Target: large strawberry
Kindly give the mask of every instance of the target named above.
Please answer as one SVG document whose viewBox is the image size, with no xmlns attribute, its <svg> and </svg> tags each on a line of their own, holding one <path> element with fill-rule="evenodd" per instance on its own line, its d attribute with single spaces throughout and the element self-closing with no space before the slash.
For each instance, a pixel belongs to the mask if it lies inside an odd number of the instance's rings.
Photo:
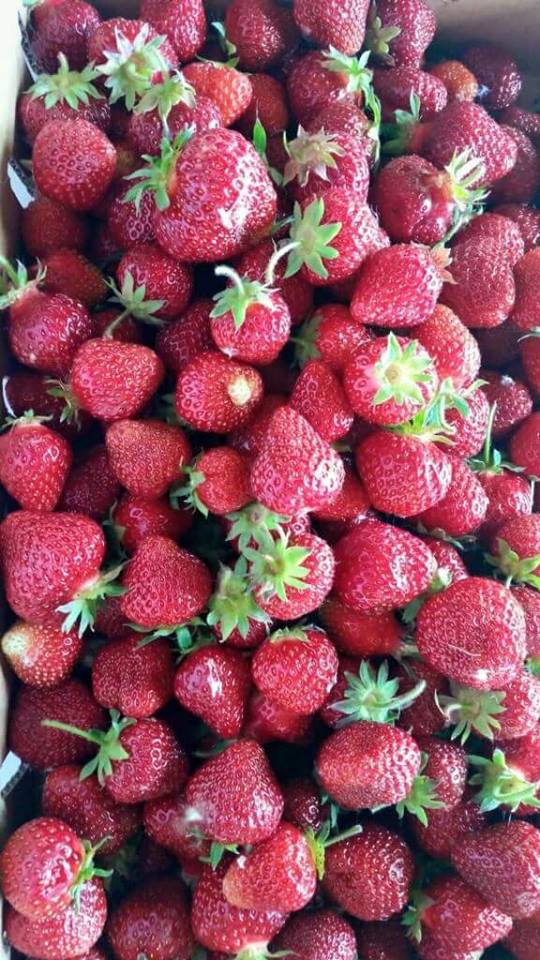
<svg viewBox="0 0 540 960">
<path fill-rule="evenodd" d="M 502 938 L 511 928 L 512 923 L 511 918 L 500 911 L 455 875 L 437 877 L 420 895 L 418 907 L 409 909 L 405 921 L 416 937 L 422 941 L 424 930 L 428 933 L 430 940 L 448 951 L 447 955 L 455 956 L 454 950 L 473 951 L 485 948 Z"/>
<path fill-rule="evenodd" d="M 321 706 L 337 678 L 338 659 L 334 647 L 324 632 L 312 628 L 283 630 L 275 632 L 257 649 L 252 662 L 253 680 L 265 696 L 294 713 L 312 714 Z"/>
<path fill-rule="evenodd" d="M 294 17 L 303 35 L 312 42 L 321 47 L 333 47 L 346 54 L 356 54 L 363 45 L 369 3 L 365 0 L 347 0 L 343 3 L 326 4 L 320 0 L 310 3 L 305 0 L 294 0 Z"/>
<path fill-rule="evenodd" d="M 370 15 L 368 38 L 368 44 L 372 50 L 386 62 L 396 65 L 407 64 L 419 67 L 425 50 L 430 44 L 436 30 L 436 19 L 432 10 L 425 0 L 376 0 Z"/>
<path fill-rule="evenodd" d="M 2 651 L 15 674 L 27 685 L 41 688 L 55 687 L 70 675 L 83 649 L 83 641 L 76 630 L 66 632 L 54 627 L 33 626 L 22 621 L 15 621 L 3 635 L 0 642 Z"/>
<path fill-rule="evenodd" d="M 488 212 L 475 217 L 462 229 L 457 233 L 456 244 L 474 237 L 478 239 L 495 239 L 504 249 L 513 266 L 522 257 L 525 251 L 524 241 L 518 225 L 508 217 L 496 212 Z"/>
<path fill-rule="evenodd" d="M 416 244 L 395 244 L 387 249 L 380 250 L 367 259 L 359 273 L 351 303 L 351 312 L 354 319 L 360 322 L 398 329 L 417 325 L 428 319 L 432 315 L 447 273 L 437 261 L 437 257 L 426 247 Z"/>
<path fill-rule="evenodd" d="M 217 735 L 225 739 L 229 739 L 239 736 L 243 726 L 246 707 L 251 685 L 251 676 L 249 667 L 239 651 L 225 647 L 212 644 L 195 650 L 184 658 L 177 670 L 174 679 L 174 694 L 179 702 L 184 708 L 203 720 Z"/>
<path fill-rule="evenodd" d="M 35 417 L 30 411 L 20 419 L 8 420 L 9 432 L 0 438 L 0 482 L 23 509 L 44 512 L 52 511 L 57 504 L 72 462 L 71 448 L 65 439 L 45 425 L 39 417 Z"/>
<path fill-rule="evenodd" d="M 87 211 L 103 198 L 113 178 L 116 162 L 116 149 L 103 132 L 91 122 L 81 119 L 71 120 L 51 120 L 41 130 L 36 138 L 33 151 L 33 172 L 38 188 L 43 195 L 77 211 Z"/>
<path fill-rule="evenodd" d="M 192 956 L 193 943 L 184 886 L 180 880 L 170 876 L 150 877 L 141 885 L 127 895 L 112 911 L 107 923 L 107 936 L 117 960 L 134 960 L 141 955 L 150 956 L 155 960 L 168 960 L 173 957 L 177 960 L 189 960 Z"/>
<path fill-rule="evenodd" d="M 98 652 L 92 666 L 92 690 L 97 701 L 105 708 L 115 708 L 126 716 L 138 718 L 152 715 L 172 699 L 174 670 L 174 660 L 167 641 L 163 638 L 156 639 L 151 643 L 141 647 L 140 636 L 127 636 L 120 639 L 112 640 Z"/>
<path fill-rule="evenodd" d="M 89 340 L 78 350 L 73 363 L 70 381 L 70 390 L 75 406 L 87 411 L 97 418 L 108 421 L 118 420 L 134 416 L 148 403 L 160 384 L 164 374 L 164 368 L 159 358 L 150 348 L 134 343 L 123 343 L 106 338 Z"/>
<path fill-rule="evenodd" d="M 54 70 L 59 53 L 64 53 L 72 69 L 83 69 L 88 61 L 88 39 L 101 22 L 101 16 L 93 5 L 82 0 L 74 0 L 69 4 L 56 0 L 47 0 L 36 5 L 33 11 L 33 26 L 35 31 L 32 41 L 32 46 L 39 63 L 44 70 Z"/>
<path fill-rule="evenodd" d="M 260 71 L 272 66 L 290 52 L 298 40 L 298 34 L 290 11 L 281 7 L 275 0 L 232 0 L 226 10 L 225 25 L 228 41 L 234 45 L 242 68 L 249 71 L 253 70 Z"/>
<path fill-rule="evenodd" d="M 469 148 L 473 156 L 481 160 L 484 168 L 481 178 L 475 183 L 475 187 L 490 185 L 508 173 L 514 165 L 517 157 L 517 145 L 510 135 L 503 130 L 481 105 L 469 102 L 454 101 L 436 115 L 428 127 L 421 152 L 436 166 L 442 169 L 451 162 L 453 156 Z"/>
<path fill-rule="evenodd" d="M 433 508 L 447 496 L 450 488 L 454 469 L 452 459 L 435 443 L 431 442 L 429 437 L 400 435 L 389 431 L 377 430 L 369 434 L 356 449 L 355 458 L 357 469 L 370 501 L 379 510 L 401 517 L 408 517 Z M 485 508 L 485 497 L 480 489 L 482 501 Z"/>
<path fill-rule="evenodd" d="M 107 451 L 111 468 L 122 485 L 133 496 L 151 500 L 158 499 L 163 496 L 191 458 L 191 449 L 184 431 L 179 427 L 164 423 L 159 420 L 122 420 L 116 421 L 108 427 L 106 438 Z"/>
<path fill-rule="evenodd" d="M 276 948 L 288 951 L 300 960 L 321 960 L 330 956 L 335 960 L 354 960 L 357 956 L 356 938 L 352 927 L 346 919 L 329 908 L 309 912 L 305 911 L 292 915 L 272 945 Z"/>
</svg>

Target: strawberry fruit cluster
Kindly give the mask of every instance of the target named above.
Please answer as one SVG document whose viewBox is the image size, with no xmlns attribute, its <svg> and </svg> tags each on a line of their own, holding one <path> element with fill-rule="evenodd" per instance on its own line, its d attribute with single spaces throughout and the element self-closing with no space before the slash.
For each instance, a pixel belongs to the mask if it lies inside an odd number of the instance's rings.
<svg viewBox="0 0 540 960">
<path fill-rule="evenodd" d="M 0 478 L 10 507 L 0 527 L 0 560 L 12 621 L 0 645 L 17 679 L 10 715 L 9 748 L 40 775 L 39 815 L 14 831 L 0 854 L 7 940 L 30 960 L 255 960 L 282 955 L 304 960 L 474 960 L 503 955 L 526 960 L 540 957 L 540 522 L 534 486 L 540 470 L 540 248 L 540 117 L 519 104 L 522 75 L 508 52 L 485 44 L 461 49 L 453 60 L 434 49 L 435 17 L 425 0 L 232 0 L 217 12 L 200 0 L 141 0 L 137 18 L 104 18 L 87 0 L 30 0 L 30 31 L 41 73 L 19 99 L 18 116 L 37 192 L 22 216 L 23 259 L 1 259 L 0 301 L 13 361 L 3 389 L 8 416 L 0 441 Z"/>
</svg>

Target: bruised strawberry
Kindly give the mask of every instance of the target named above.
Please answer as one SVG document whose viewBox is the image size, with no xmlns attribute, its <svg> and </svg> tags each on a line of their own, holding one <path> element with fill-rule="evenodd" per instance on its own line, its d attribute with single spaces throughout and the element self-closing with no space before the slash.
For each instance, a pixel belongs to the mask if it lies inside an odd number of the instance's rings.
<svg viewBox="0 0 540 960">
<path fill-rule="evenodd" d="M 263 384 L 260 375 L 253 367 L 230 360 L 221 354 L 209 350 L 197 354 L 184 366 L 177 381 L 175 403 L 177 414 L 192 428 L 208 432 L 226 433 L 247 423 L 260 403 L 263 393 Z"/>
<path fill-rule="evenodd" d="M 101 22 L 101 17 L 94 6 L 81 0 L 75 0 L 66 7 L 63 2 L 49 1 L 36 6 L 33 12 L 33 24 L 35 31 L 32 42 L 33 49 L 40 65 L 47 71 L 54 70 L 59 52 L 64 53 L 72 69 L 81 69 L 86 65 L 88 58 L 87 42 L 89 38 Z"/>
<path fill-rule="evenodd" d="M 284 819 L 298 827 L 305 829 L 310 828 L 316 833 L 322 828 L 325 809 L 323 807 L 319 791 L 314 781 L 308 777 L 297 777 L 282 786 L 285 803 L 284 812 Z"/>
<path fill-rule="evenodd" d="M 186 803 L 184 794 L 175 794 L 147 802 L 144 806 L 144 827 L 146 834 L 162 847 L 171 852 L 180 860 L 186 857 L 195 858 L 208 855 L 210 851 L 210 841 L 206 839 L 195 830 L 191 821 L 189 808 Z"/>
</svg>

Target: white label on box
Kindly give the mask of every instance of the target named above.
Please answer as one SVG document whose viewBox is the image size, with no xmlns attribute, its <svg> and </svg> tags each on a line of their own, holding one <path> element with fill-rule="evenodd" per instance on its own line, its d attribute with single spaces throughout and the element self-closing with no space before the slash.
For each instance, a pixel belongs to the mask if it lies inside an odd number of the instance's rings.
<svg viewBox="0 0 540 960">
<path fill-rule="evenodd" d="M 15 159 L 11 158 L 8 164 L 7 172 L 11 189 L 21 207 L 25 210 L 35 198 L 36 193 L 35 184 L 29 172 Z"/>
</svg>

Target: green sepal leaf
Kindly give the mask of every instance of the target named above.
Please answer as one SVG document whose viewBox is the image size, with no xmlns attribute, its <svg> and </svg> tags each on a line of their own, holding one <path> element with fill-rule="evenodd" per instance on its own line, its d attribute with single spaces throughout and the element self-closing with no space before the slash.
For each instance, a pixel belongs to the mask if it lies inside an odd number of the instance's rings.
<svg viewBox="0 0 540 960">
<path fill-rule="evenodd" d="M 86 65 L 82 71 L 70 70 L 68 61 L 64 53 L 58 54 L 59 67 L 57 73 L 53 74 L 46 73 L 39 75 L 34 83 L 27 91 L 33 99 L 43 98 L 45 109 L 49 109 L 60 103 L 65 103 L 74 110 L 78 109 L 81 104 L 88 105 L 91 99 L 103 99 L 103 95 L 99 91 L 93 82 L 99 75 L 93 63 Z"/>
</svg>

